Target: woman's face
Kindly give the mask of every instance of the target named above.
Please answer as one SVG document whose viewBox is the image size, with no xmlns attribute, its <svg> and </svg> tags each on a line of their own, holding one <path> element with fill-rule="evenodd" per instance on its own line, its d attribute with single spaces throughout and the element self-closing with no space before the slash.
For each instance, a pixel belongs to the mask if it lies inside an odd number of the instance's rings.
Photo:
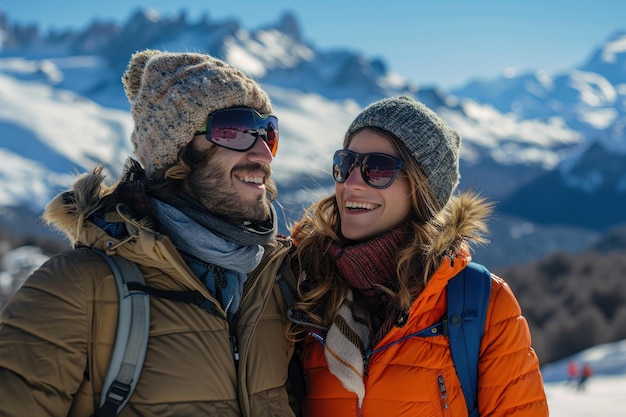
<svg viewBox="0 0 626 417">
<path fill-rule="evenodd" d="M 366 240 L 381 234 L 397 226 L 406 220 L 410 212 L 409 183 L 405 175 L 401 171 L 388 188 L 378 189 L 371 187 L 365 183 L 361 175 L 360 166 L 353 170 L 344 183 L 335 182 L 335 192 L 341 220 L 341 231 L 344 237 L 351 240 L 360 241 Z M 358 132 L 351 140 L 348 149 L 358 153 L 378 152 L 400 158 L 399 151 L 390 139 L 372 130 L 365 129 Z"/>
</svg>

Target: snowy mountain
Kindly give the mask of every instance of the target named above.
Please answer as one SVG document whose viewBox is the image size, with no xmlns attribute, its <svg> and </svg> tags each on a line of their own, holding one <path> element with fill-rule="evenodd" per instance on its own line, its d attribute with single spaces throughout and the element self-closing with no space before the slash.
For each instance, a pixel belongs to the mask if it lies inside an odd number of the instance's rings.
<svg viewBox="0 0 626 417">
<path fill-rule="evenodd" d="M 540 176 L 516 190 L 498 207 L 501 211 L 530 219 L 543 224 L 574 224 L 599 229 L 607 229 L 614 225 L 626 222 L 626 153 L 610 150 L 600 141 L 596 141 L 581 153 L 563 160 L 557 169 Z"/>
<path fill-rule="evenodd" d="M 579 150 L 562 158 L 556 170 L 545 173 L 512 193 L 500 207 L 502 211 L 543 223 L 559 222 L 601 229 L 626 221 L 626 127 L 626 32 L 620 32 L 613 35 L 591 55 L 589 59 L 577 69 L 568 73 L 552 76 L 540 72 L 520 75 L 510 74 L 495 80 L 475 80 L 452 92 L 458 96 L 489 104 L 503 113 L 517 115 L 520 119 L 548 121 L 556 117 L 585 138 Z"/>
<path fill-rule="evenodd" d="M 133 51 L 149 48 L 173 51 L 203 51 L 226 60 L 260 81 L 271 97 L 281 121 L 281 143 L 273 167 L 283 210 L 283 227 L 300 214 L 303 206 L 331 191 L 332 181 L 329 172 L 330 154 L 339 147 L 346 127 L 363 106 L 385 96 L 412 95 L 435 110 L 463 135 L 461 188 L 477 190 L 508 208 L 525 195 L 540 178 L 557 174 L 564 181 L 549 181 L 548 194 L 557 196 L 568 187 L 597 182 L 602 163 L 587 161 L 584 151 L 599 139 L 614 155 L 623 154 L 626 141 L 623 132 L 625 87 L 615 83 L 626 78 L 619 37 L 607 42 L 605 49 L 613 53 L 597 54 L 605 65 L 591 66 L 557 77 L 522 76 L 488 82 L 470 82 L 466 88 L 452 93 L 433 88 L 420 88 L 397 75 L 382 60 L 371 60 L 351 49 L 324 51 L 304 41 L 297 18 L 287 13 L 275 23 L 250 31 L 235 21 L 212 21 L 208 16 L 192 22 L 183 14 L 164 18 L 152 11 L 137 10 L 124 24 L 94 22 L 82 31 L 39 33 L 38 28 L 12 25 L 8 16 L 0 15 L 0 165 L 0 207 L 4 207 L 3 221 L 18 230 L 30 230 L 12 220 L 29 212 L 37 216 L 49 198 L 72 183 L 72 173 L 86 172 L 96 164 L 105 166 L 113 182 L 124 159 L 131 154 L 129 138 L 132 125 L 120 78 Z M 596 236 L 591 228 L 603 228 L 621 220 L 619 214 L 603 225 L 590 224 L 575 218 L 557 220 L 568 229 L 563 238 L 572 250 L 583 247 Z M 501 215 L 503 239 L 524 221 L 543 222 L 528 209 L 507 212 L 522 219 Z M 606 185 L 606 201 L 624 201 L 624 170 L 618 167 L 609 179 L 622 187 Z M 549 225 L 534 229 L 542 242 L 554 239 Z"/>
<path fill-rule="evenodd" d="M 524 119 L 533 119 L 548 120 L 553 117 L 562 117 L 567 125 L 588 136 L 594 136 L 604 140 L 621 142 L 623 152 L 624 124 L 626 109 L 624 105 L 626 78 L 626 31 L 614 34 L 591 54 L 587 61 L 578 68 L 567 73 L 551 75 L 538 71 L 533 73 L 519 74 L 507 73 L 498 79 L 470 81 L 464 86 L 453 91 L 455 95 L 491 105 L 500 111 L 506 113 L 512 112 Z"/>
</svg>

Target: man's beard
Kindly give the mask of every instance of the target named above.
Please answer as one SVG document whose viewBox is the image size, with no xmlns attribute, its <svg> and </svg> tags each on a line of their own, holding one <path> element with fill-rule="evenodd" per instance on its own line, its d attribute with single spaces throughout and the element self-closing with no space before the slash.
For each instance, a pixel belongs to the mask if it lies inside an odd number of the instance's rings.
<svg viewBox="0 0 626 417">
<path fill-rule="evenodd" d="M 253 203 L 244 202 L 239 195 L 229 187 L 231 174 L 220 162 L 218 158 L 209 158 L 212 160 L 189 175 L 187 184 L 190 194 L 198 201 L 206 207 L 209 212 L 233 224 L 239 225 L 247 221 L 255 222 L 267 219 L 270 214 L 270 203 L 265 192 Z M 269 178 L 269 168 L 265 169 L 254 163 L 254 169 L 262 169 L 266 174 Z M 246 166 L 249 171 L 253 166 Z"/>
</svg>

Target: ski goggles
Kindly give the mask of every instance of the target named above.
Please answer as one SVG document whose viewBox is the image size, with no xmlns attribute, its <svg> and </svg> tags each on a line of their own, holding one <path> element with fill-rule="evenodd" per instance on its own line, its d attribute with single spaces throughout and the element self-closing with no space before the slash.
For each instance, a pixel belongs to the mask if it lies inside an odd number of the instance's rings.
<svg viewBox="0 0 626 417">
<path fill-rule="evenodd" d="M 336 182 L 340 183 L 344 183 L 348 178 L 354 169 L 358 166 L 363 180 L 368 186 L 378 189 L 383 189 L 389 187 L 393 182 L 404 165 L 400 159 L 383 153 L 357 153 L 346 149 L 335 151 L 333 159 L 333 177 Z"/>
<path fill-rule="evenodd" d="M 252 148 L 256 142 L 257 138 L 261 137 L 266 143 L 273 156 L 275 156 L 277 151 L 279 135 L 278 126 L 278 120 L 276 116 L 269 114 L 262 115 L 252 108 L 246 107 L 235 107 L 231 108 L 218 110 L 208 115 L 206 126 L 199 129 L 195 132 L 195 135 L 205 134 L 207 140 L 215 144 L 235 151 L 244 152 Z"/>
</svg>

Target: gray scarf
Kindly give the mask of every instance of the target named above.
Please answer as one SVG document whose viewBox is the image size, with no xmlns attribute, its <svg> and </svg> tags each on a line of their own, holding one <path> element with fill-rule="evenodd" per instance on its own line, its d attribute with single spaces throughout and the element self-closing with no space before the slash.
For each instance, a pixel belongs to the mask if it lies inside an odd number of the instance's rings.
<svg viewBox="0 0 626 417">
<path fill-rule="evenodd" d="M 201 210 L 198 205 L 189 205 L 189 199 L 174 198 L 165 202 L 155 199 L 150 199 L 153 208 L 163 233 L 167 234 L 186 260 L 189 266 L 221 304 L 230 317 L 238 310 L 248 273 L 258 266 L 264 253 L 263 244 L 268 243 L 273 239 L 276 229 L 275 213 L 272 206 L 271 218 L 261 227 L 254 227 L 254 223 L 238 227 Z M 223 269 L 223 276 L 215 271 L 214 264 Z M 216 277 L 223 281 L 216 284 Z"/>
</svg>

